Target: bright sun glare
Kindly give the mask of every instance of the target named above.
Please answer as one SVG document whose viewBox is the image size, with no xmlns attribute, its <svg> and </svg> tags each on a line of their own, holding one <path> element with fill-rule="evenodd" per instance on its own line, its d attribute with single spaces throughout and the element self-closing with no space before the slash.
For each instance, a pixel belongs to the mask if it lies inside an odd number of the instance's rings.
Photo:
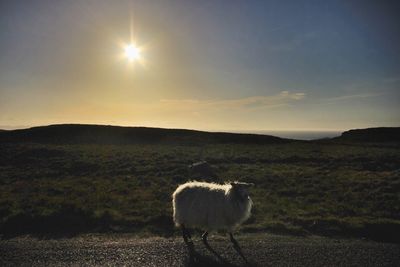
<svg viewBox="0 0 400 267">
<path fill-rule="evenodd" d="M 132 44 L 128 44 L 130 45 L 126 45 L 124 49 L 125 53 L 125 57 L 130 61 L 135 61 L 140 59 L 140 49 L 134 45 Z"/>
</svg>

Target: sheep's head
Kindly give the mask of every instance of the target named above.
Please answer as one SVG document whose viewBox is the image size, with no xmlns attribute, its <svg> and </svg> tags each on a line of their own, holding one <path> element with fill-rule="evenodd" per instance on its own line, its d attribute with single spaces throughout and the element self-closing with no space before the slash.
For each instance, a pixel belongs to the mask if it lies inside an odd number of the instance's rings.
<svg viewBox="0 0 400 267">
<path fill-rule="evenodd" d="M 235 182 L 231 182 L 230 184 L 236 195 L 240 200 L 244 201 L 249 199 L 249 196 L 248 189 L 254 185 L 253 183 Z"/>
</svg>

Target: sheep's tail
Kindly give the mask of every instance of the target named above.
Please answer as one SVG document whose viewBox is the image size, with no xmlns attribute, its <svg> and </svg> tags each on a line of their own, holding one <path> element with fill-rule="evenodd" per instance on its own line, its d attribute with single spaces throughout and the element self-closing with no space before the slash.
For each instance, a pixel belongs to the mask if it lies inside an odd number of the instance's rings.
<svg viewBox="0 0 400 267">
<path fill-rule="evenodd" d="M 175 208 L 174 207 L 173 216 L 173 220 L 176 227 L 180 227 L 181 225 L 177 219 L 177 216 Z"/>
<path fill-rule="evenodd" d="M 175 192 L 172 197 L 173 197 L 172 203 L 173 205 L 173 220 L 176 227 L 180 227 L 181 224 L 178 222 L 177 215 L 178 217 L 177 211 L 178 213 L 176 206 L 176 197 Z"/>
</svg>

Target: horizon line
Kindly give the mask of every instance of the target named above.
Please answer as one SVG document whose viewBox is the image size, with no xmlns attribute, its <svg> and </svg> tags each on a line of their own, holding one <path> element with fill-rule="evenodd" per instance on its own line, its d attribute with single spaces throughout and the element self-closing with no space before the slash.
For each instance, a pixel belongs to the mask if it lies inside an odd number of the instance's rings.
<svg viewBox="0 0 400 267">
<path fill-rule="evenodd" d="M 228 129 L 207 129 L 176 127 L 165 127 L 150 125 L 130 125 L 126 124 L 88 123 L 75 123 L 67 122 L 65 123 L 57 123 L 43 124 L 21 125 L 0 125 L 0 130 L 19 130 L 32 128 L 37 127 L 42 127 L 54 125 L 97 125 L 104 126 L 127 127 L 141 127 L 152 128 L 175 129 L 179 129 L 199 131 L 212 132 L 244 133 L 259 134 L 265 132 L 333 132 L 343 132 L 354 129 L 378 128 L 381 127 L 399 127 L 397 126 L 380 126 L 358 127 L 354 127 L 346 129 L 336 129 L 316 128 L 312 128 L 308 129 L 304 128 L 286 129 Z"/>
</svg>

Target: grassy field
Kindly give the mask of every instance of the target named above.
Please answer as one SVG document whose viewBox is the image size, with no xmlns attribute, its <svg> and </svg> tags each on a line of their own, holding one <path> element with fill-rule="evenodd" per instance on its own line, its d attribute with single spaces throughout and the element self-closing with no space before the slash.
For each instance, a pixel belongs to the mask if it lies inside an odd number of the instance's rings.
<svg viewBox="0 0 400 267">
<path fill-rule="evenodd" d="M 229 144 L 198 146 L 158 145 L 78 145 L 0 144 L 0 232 L 6 235 L 30 233 L 67 233 L 117 231 L 168 236 L 178 233 L 172 222 L 171 195 L 177 185 L 191 179 L 187 165 L 204 159 L 212 165 L 218 177 L 214 181 L 237 180 L 256 183 L 256 187 L 250 191 L 254 204 L 253 215 L 240 230 L 246 232 L 259 232 L 264 231 L 277 233 L 339 235 L 365 237 L 374 239 L 399 242 L 400 238 L 400 147 L 395 145 L 365 144 L 342 144 L 326 141 L 262 145 L 239 145 Z"/>
</svg>

